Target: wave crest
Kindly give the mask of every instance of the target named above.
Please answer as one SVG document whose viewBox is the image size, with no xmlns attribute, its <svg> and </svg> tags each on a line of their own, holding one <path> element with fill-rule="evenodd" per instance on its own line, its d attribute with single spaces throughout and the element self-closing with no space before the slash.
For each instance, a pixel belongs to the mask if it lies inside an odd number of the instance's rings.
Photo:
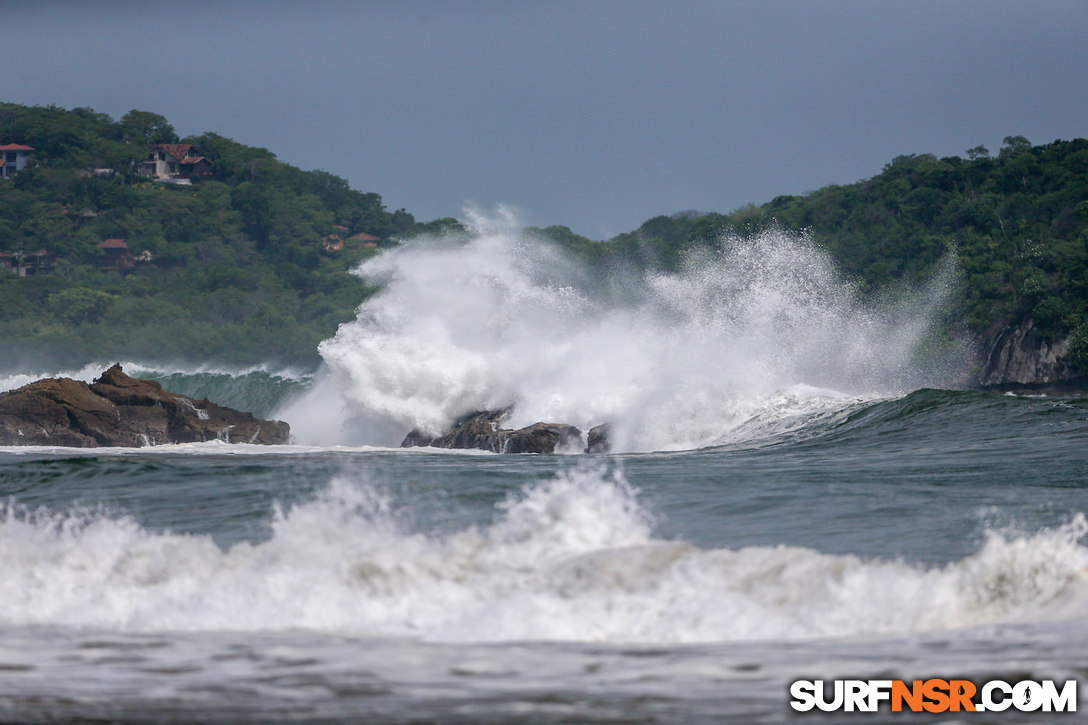
<svg viewBox="0 0 1088 725">
<path fill-rule="evenodd" d="M 619 274 L 595 280 L 550 244 L 518 229 L 512 217 L 489 218 L 476 215 L 466 237 L 417 239 L 364 264 L 357 273 L 384 288 L 361 306 L 357 318 L 319 346 L 328 370 L 311 397 L 283 414 L 303 437 L 322 418 L 322 437 L 339 427 L 350 431 L 334 442 L 394 443 L 411 427 L 437 431 L 465 412 L 514 406 L 510 424 L 517 427 L 540 421 L 569 423 L 584 428 L 611 421 L 614 448 L 625 451 L 680 450 L 720 443 L 740 425 L 786 399 L 794 401 L 781 411 L 787 417 L 890 395 L 957 376 L 952 358 L 967 359 L 962 346 L 939 365 L 923 365 L 919 351 L 953 285 L 953 261 L 923 290 L 900 294 L 879 306 L 863 301 L 830 259 L 806 234 L 771 230 L 750 237 L 726 236 L 714 248 L 690 253 L 676 273 Z M 363 422 L 351 430 L 350 419 Z"/>
<path fill-rule="evenodd" d="M 53 516 L 9 509 L 0 524 L 0 548 L 6 555 L 0 585 L 8 594 L 0 603 L 0 625 L 40 624 L 107 627 L 133 631 L 280 630 L 302 628 L 347 635 L 420 637 L 434 641 L 570 640 L 616 642 L 710 642 L 838 636 L 866 636 L 967 627 L 1002 621 L 1050 619 L 1081 611 L 1088 596 L 1088 522 L 1080 515 L 1064 526 L 1028 534 L 991 532 L 977 553 L 942 566 L 927 567 L 891 560 L 869 560 L 788 546 L 709 549 L 653 536 L 652 519 L 620 472 L 583 467 L 525 487 L 498 506 L 493 522 L 441 534 L 404 530 L 385 499 L 369 487 L 339 477 L 316 499 L 277 513 L 269 540 L 221 549 L 208 537 L 149 532 L 128 520 L 97 514 Z"/>
</svg>

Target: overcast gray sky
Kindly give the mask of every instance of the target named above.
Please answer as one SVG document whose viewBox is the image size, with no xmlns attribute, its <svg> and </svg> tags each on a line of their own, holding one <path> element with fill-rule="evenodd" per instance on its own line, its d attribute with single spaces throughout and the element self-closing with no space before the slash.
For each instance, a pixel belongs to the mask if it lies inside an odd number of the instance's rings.
<svg viewBox="0 0 1088 725">
<path fill-rule="evenodd" d="M 515 206 L 529 225 L 563 224 L 596 239 L 631 230 L 652 216 L 690 209 L 719 211 L 872 176 L 899 153 L 961 154 L 981 142 L 996 153 L 1004 136 L 1022 134 L 1034 143 L 1088 136 L 1088 2 L 696 2 L 546 2 L 411 2 L 69 2 L 0 0 L 4 32 L 0 101 L 92 108 L 118 118 L 133 107 L 165 114 L 182 136 L 210 130 L 272 151 L 290 164 L 336 172 L 360 190 L 380 193 L 390 209 L 404 207 L 422 220 L 459 215 L 465 204 Z"/>
</svg>

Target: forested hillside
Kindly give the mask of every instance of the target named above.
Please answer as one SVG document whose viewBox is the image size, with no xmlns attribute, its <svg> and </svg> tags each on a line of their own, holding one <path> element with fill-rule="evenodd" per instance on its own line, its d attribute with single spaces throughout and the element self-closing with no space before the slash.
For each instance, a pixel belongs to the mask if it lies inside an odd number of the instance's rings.
<svg viewBox="0 0 1088 725">
<path fill-rule="evenodd" d="M 1026 325 L 1041 345 L 1068 339 L 1071 373 L 1088 372 L 1088 140 L 1061 141 L 1033 147 L 1024 137 L 1008 136 L 996 157 L 981 145 L 969 150 L 966 159 L 925 154 L 896 157 L 875 177 L 848 185 L 832 185 L 802 196 L 781 196 L 763 205 L 746 207 L 729 214 L 682 214 L 652 218 L 635 231 L 602 244 L 574 235 L 566 227 L 549 227 L 542 232 L 601 265 L 618 257 L 635 264 L 676 265 L 684 248 L 716 243 L 725 231 L 748 234 L 770 225 L 809 230 L 865 292 L 899 281 L 919 281 L 931 274 L 944 255 L 954 250 L 964 279 L 957 302 L 958 314 L 986 353 L 1007 330 Z"/>
<path fill-rule="evenodd" d="M 281 162 L 267 149 L 250 147 L 212 133 L 180 140 L 165 117 L 134 110 L 118 121 L 92 110 L 0 104 L 0 143 L 33 147 L 32 163 L 9 180 L 0 180 L 0 251 L 6 264 L 42 250 L 49 263 L 22 277 L 0 269 L 0 363 L 13 365 L 41 360 L 67 365 L 108 358 L 215 361 L 249 364 L 262 361 L 307 365 L 316 363 L 316 345 L 352 316 L 366 292 L 360 279 L 344 272 L 393 238 L 444 224 L 421 225 L 405 210 L 387 211 L 379 194 L 353 191 L 345 180 L 323 171 L 304 171 Z M 185 183 L 157 183 L 139 173 L 154 144 L 190 143 L 210 165 L 211 174 Z M 124 240 L 130 258 L 124 270 L 101 272 L 109 252 L 99 246 L 108 240 Z M 364 242 L 352 238 L 360 233 L 377 239 Z"/>
<path fill-rule="evenodd" d="M 303 171 L 277 160 L 273 153 L 209 133 L 180 140 L 165 117 L 133 110 L 117 121 L 91 110 L 0 104 L 0 144 L 33 147 L 32 162 L 0 185 L 0 364 L 15 365 L 40 359 L 65 365 L 110 358 L 315 365 L 317 344 L 351 317 L 369 290 L 346 270 L 401 238 L 458 225 L 452 218 L 420 224 L 406 210 L 387 211 L 379 194 L 353 191 L 345 180 L 323 171 Z M 922 281 L 953 251 L 963 277 L 953 316 L 975 337 L 985 357 L 1042 350 L 1059 361 L 1046 374 L 1069 377 L 1088 373 L 1088 139 L 1033 146 L 1021 136 L 1010 136 L 996 155 L 980 145 L 963 157 L 898 156 L 873 178 L 746 207 L 728 214 L 688 212 L 649 219 L 639 229 L 604 242 L 580 237 L 561 225 L 538 230 L 594 267 L 676 267 L 688 247 L 718 244 L 725 233 L 752 234 L 772 225 L 809 231 L 865 293 L 896 283 Z M 176 184 L 147 177 L 149 153 L 159 144 L 190 144 L 190 166 L 204 171 Z M 114 270 L 111 254 L 129 254 L 126 268 Z"/>
</svg>

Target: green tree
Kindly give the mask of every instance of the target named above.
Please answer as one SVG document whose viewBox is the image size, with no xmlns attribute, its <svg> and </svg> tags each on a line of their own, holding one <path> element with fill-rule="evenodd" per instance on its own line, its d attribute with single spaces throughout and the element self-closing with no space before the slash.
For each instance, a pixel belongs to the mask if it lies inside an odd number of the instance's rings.
<svg viewBox="0 0 1088 725">
<path fill-rule="evenodd" d="M 114 300 L 114 296 L 103 291 L 81 287 L 75 287 L 55 293 L 47 298 L 47 307 L 57 318 L 71 325 L 78 325 L 83 323 L 96 321 Z"/>
<path fill-rule="evenodd" d="M 1031 149 L 1031 144 L 1026 137 L 1018 134 L 1013 136 L 1006 136 L 1003 140 L 1003 146 L 1000 152 L 1001 156 L 1012 156 Z"/>
<path fill-rule="evenodd" d="M 172 125 L 161 115 L 146 111 L 142 111 L 133 109 L 121 117 L 120 126 L 122 137 L 125 141 L 145 144 L 178 143 L 178 137 Z"/>
</svg>

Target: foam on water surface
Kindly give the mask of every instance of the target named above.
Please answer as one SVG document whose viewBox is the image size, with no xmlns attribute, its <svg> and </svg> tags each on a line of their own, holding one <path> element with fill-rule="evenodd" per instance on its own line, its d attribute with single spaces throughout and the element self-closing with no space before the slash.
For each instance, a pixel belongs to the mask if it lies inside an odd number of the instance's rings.
<svg viewBox="0 0 1088 725">
<path fill-rule="evenodd" d="M 942 566 L 927 566 L 784 546 L 707 549 L 655 536 L 653 519 L 619 472 L 583 467 L 525 486 L 498 505 L 490 522 L 446 532 L 412 530 L 402 525 L 386 498 L 371 486 L 339 476 L 318 496 L 275 514 L 270 539 L 219 547 L 207 536 L 147 531 L 128 518 L 96 512 L 52 513 L 9 505 L 0 524 L 0 585 L 7 594 L 0 603 L 0 626 L 47 625 L 102 627 L 120 631 L 309 630 L 358 636 L 420 637 L 426 640 L 471 642 L 537 640 L 652 643 L 858 637 L 962 628 L 999 622 L 1053 620 L 1082 611 L 1088 596 L 1088 551 L 1083 542 L 1088 525 L 1081 514 L 1061 526 L 1029 533 L 989 532 L 976 553 Z"/>
</svg>

